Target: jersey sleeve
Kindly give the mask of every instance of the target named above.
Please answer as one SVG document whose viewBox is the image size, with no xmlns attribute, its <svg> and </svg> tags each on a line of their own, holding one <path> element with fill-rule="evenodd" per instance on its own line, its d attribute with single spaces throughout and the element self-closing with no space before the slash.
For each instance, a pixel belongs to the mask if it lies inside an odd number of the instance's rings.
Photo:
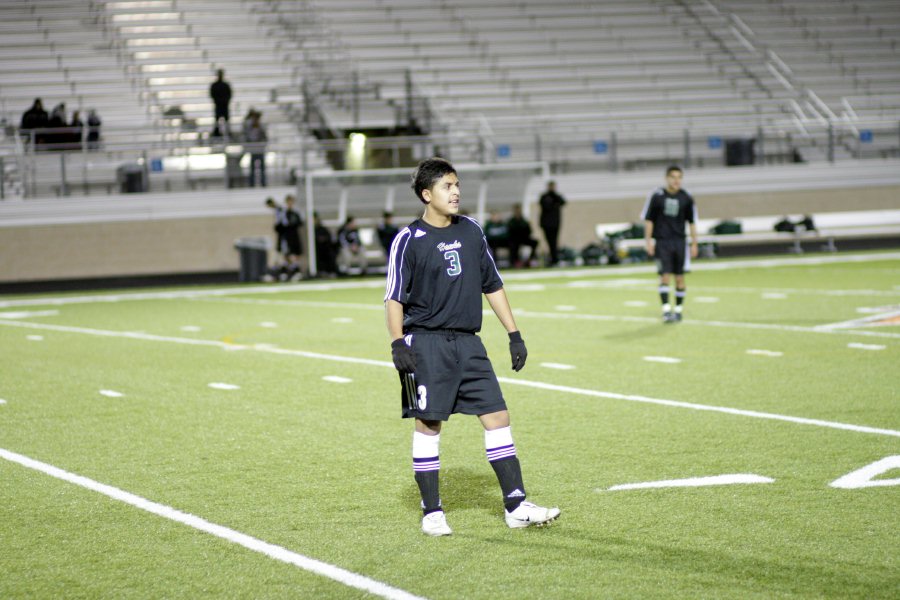
<svg viewBox="0 0 900 600">
<path fill-rule="evenodd" d="M 481 275 L 482 293 L 487 294 L 495 292 L 503 287 L 503 282 L 496 265 L 485 236 L 482 233 L 481 254 Z"/>
<path fill-rule="evenodd" d="M 404 227 L 397 235 L 392 242 L 388 258 L 386 291 L 384 301 L 393 300 L 405 304 L 407 300 L 407 294 L 412 272 L 410 264 L 410 256 L 408 256 L 409 244 L 412 237 L 412 233 L 409 227 Z"/>
<path fill-rule="evenodd" d="M 641 219 L 644 220 L 655 221 L 657 217 L 659 204 L 657 201 L 658 189 L 654 189 L 648 196 L 641 213 Z"/>
<path fill-rule="evenodd" d="M 698 219 L 698 215 L 697 206 L 692 196 L 686 193 L 688 201 L 687 211 L 686 217 L 686 221 L 690 223 L 695 223 Z"/>
</svg>

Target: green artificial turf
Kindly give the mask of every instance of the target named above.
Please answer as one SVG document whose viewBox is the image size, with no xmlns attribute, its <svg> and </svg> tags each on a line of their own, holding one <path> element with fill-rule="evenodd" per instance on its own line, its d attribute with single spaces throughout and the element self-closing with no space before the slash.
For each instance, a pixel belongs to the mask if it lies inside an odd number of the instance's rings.
<svg viewBox="0 0 900 600">
<path fill-rule="evenodd" d="M 900 593 L 900 543 L 897 531 L 900 485 L 836 490 L 831 481 L 900 451 L 900 325 L 859 325 L 826 331 L 823 326 L 900 310 L 900 260 L 861 256 L 859 262 L 757 266 L 744 261 L 701 263 L 690 276 L 684 323 L 662 325 L 655 277 L 648 269 L 606 268 L 508 273 L 507 290 L 530 352 L 526 369 L 511 372 L 503 327 L 488 313 L 482 336 L 502 382 L 530 500 L 562 507 L 562 517 L 548 528 L 509 531 L 503 522 L 499 488 L 484 455 L 482 428 L 472 417 L 454 416 L 441 434 L 442 498 L 454 535 L 434 540 L 419 532 L 419 498 L 410 467 L 411 423 L 399 419 L 399 389 L 384 324 L 381 282 L 176 289 L 170 298 L 151 290 L 90 294 L 92 301 L 73 302 L 78 293 L 0 299 L 0 447 L 425 598 L 777 598 L 781 597 L 896 598 Z M 375 596 L 8 460 L 0 460 L 0 598 L 346 598 Z M 610 491 L 616 485 L 728 474 L 754 474 L 774 479 L 772 483 Z M 793 423 L 778 416 L 816 419 L 823 424 Z M 840 430 L 841 423 L 883 431 Z M 900 477 L 900 469 L 877 475 L 882 480 Z M 677 359 L 675 363 L 649 362 L 646 357 Z"/>
</svg>

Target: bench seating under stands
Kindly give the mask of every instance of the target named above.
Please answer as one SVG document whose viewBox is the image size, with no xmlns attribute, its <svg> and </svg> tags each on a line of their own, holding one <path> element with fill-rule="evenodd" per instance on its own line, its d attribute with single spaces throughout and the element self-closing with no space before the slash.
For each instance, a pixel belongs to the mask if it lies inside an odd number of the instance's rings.
<svg viewBox="0 0 900 600">
<path fill-rule="evenodd" d="M 801 227 L 793 232 L 774 231 L 774 227 L 785 215 L 744 217 L 733 219 L 741 224 L 741 233 L 729 234 L 717 234 L 709 232 L 721 219 L 701 219 L 697 221 L 698 242 L 703 250 L 702 255 L 710 258 L 715 257 L 717 248 L 721 246 L 770 246 L 783 244 L 788 252 L 803 253 L 803 246 L 815 245 L 826 251 L 837 251 L 840 241 L 857 241 L 895 239 L 900 243 L 900 210 L 868 210 L 864 211 L 831 212 L 812 215 L 816 229 L 808 231 Z M 608 234 L 619 232 L 629 228 L 631 223 L 612 223 L 596 225 L 597 238 L 604 239 Z M 644 249 L 644 239 L 622 239 L 615 242 L 617 250 L 627 252 L 632 249 Z M 801 219 L 801 215 L 786 215 L 789 220 L 794 223 Z"/>
</svg>

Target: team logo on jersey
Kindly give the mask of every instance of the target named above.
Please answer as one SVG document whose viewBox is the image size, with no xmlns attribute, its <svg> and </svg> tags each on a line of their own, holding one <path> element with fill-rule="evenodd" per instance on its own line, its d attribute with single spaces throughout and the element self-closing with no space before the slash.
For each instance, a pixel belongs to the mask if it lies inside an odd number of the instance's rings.
<svg viewBox="0 0 900 600">
<path fill-rule="evenodd" d="M 437 245 L 437 249 L 443 252 L 451 250 L 455 250 L 461 248 L 462 244 L 457 240 L 453 241 L 455 242 L 450 243 L 442 242 Z"/>
<path fill-rule="evenodd" d="M 426 234 L 425 230 L 417 229 L 414 235 L 415 239 L 416 238 L 424 237 Z"/>
</svg>

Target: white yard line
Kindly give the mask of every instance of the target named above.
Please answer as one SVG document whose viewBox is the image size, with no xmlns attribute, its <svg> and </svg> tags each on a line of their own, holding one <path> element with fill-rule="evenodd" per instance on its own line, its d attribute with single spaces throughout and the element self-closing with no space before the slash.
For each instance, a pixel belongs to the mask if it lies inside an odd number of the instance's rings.
<svg viewBox="0 0 900 600">
<path fill-rule="evenodd" d="M 576 395 L 630 401 L 702 411 L 718 412 L 726 414 L 844 430 L 890 436 L 900 437 L 900 431 L 769 413 L 685 402 L 550 384 L 542 382 L 524 380 L 506 377 L 498 377 L 499 381 L 504 383 Z M 388 361 L 333 355 L 297 350 L 256 346 L 240 346 L 214 340 L 200 340 L 131 332 L 114 331 L 16 321 L 0 321 L 0 326 L 20 327 L 117 338 L 182 344 L 236 350 L 261 352 L 355 364 L 393 368 L 393 363 Z"/>
<path fill-rule="evenodd" d="M 333 580 L 344 585 L 392 600 L 416 600 L 420 597 L 356 573 L 291 551 L 221 525 L 210 522 L 202 518 L 144 498 L 125 491 L 64 470 L 46 463 L 0 448 L 0 458 L 90 490 L 156 515 L 188 526 L 305 570 Z"/>
<path fill-rule="evenodd" d="M 771 483 L 776 481 L 772 478 L 751 474 L 733 474 L 729 475 L 723 475 L 648 482 L 615 485 L 607 489 L 611 491 L 631 490 L 640 489 L 652 489 L 678 487 L 699 487 L 740 484 Z"/>
<path fill-rule="evenodd" d="M 210 289 L 151 292 L 141 292 L 79 296 L 45 297 L 0 301 L 0 308 L 24 306 L 53 306 L 73 304 L 114 302 L 159 299 L 177 299 L 232 296 L 236 295 L 326 291 L 341 289 L 384 289 L 385 283 L 383 279 L 366 279 L 358 281 L 326 282 L 305 282 L 293 284 L 257 285 Z M 871 254 L 791 257 L 762 259 L 714 261 L 695 263 L 693 271 L 715 271 L 739 269 L 870 262 L 889 260 L 900 260 L 900 252 L 869 253 Z M 592 278 L 604 278 L 635 274 L 655 274 L 657 268 L 652 264 L 629 267 L 553 269 L 546 270 L 503 272 L 504 281 L 522 281 L 552 279 Z M 879 293 L 896 296 L 897 292 L 885 291 Z"/>
</svg>

